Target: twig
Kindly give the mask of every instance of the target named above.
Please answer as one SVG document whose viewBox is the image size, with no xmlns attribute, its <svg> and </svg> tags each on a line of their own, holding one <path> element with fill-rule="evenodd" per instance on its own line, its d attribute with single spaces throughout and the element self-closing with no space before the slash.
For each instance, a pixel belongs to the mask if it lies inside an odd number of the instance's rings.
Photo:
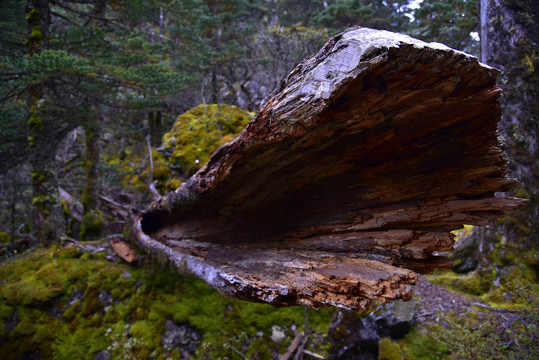
<svg viewBox="0 0 539 360">
<path fill-rule="evenodd" d="M 248 360 L 248 358 L 244 356 L 241 352 L 237 350 L 234 346 L 230 345 L 230 346 L 236 353 L 239 356 L 246 360 Z"/>
<path fill-rule="evenodd" d="M 134 209 L 133 208 L 129 206 L 118 203 L 109 198 L 104 196 L 105 195 L 99 195 L 99 198 L 104 201 L 108 203 L 117 207 L 124 208 L 122 209 L 130 211 Z"/>
<path fill-rule="evenodd" d="M 317 354 L 307 350 L 303 350 L 303 353 L 309 356 L 319 359 L 325 359 L 325 357 L 321 355 Z"/>
<path fill-rule="evenodd" d="M 474 302 L 469 305 L 481 307 L 489 310 L 498 312 L 507 313 L 512 313 L 519 312 L 515 310 L 496 308 L 492 307 L 488 305 L 476 302 Z"/>
<path fill-rule="evenodd" d="M 146 139 L 149 151 L 150 167 L 150 181 L 148 187 L 155 200 L 159 200 L 161 197 L 155 186 L 155 184 L 153 180 L 153 161 L 152 150 L 149 137 L 150 136 L 146 136 Z"/>
<path fill-rule="evenodd" d="M 89 252 L 92 254 L 103 251 L 107 251 L 108 250 L 104 247 L 82 246 L 84 245 L 79 244 L 79 242 L 74 239 L 69 237 L 66 237 L 62 239 L 64 243 L 69 242 L 73 244 L 77 247 L 81 249 L 85 252 Z"/>
<path fill-rule="evenodd" d="M 304 334 L 303 332 L 299 332 L 294 339 L 290 345 L 285 353 L 279 357 L 279 360 L 289 360 L 290 358 L 299 346 L 303 340 Z"/>
<path fill-rule="evenodd" d="M 299 360 L 303 359 L 303 354 L 309 338 L 308 336 L 304 336 L 298 348 L 294 357 L 294 360 Z"/>
</svg>

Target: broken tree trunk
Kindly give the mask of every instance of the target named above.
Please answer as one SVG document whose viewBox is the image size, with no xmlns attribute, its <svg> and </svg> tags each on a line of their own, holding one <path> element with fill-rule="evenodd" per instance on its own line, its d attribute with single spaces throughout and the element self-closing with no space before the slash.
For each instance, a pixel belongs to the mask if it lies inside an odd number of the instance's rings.
<svg viewBox="0 0 539 360">
<path fill-rule="evenodd" d="M 435 43 L 428 44 L 400 34 L 355 27 L 333 37 L 315 57 L 298 65 L 236 139 L 217 150 L 206 165 L 178 189 L 155 203 L 135 222 L 134 231 L 139 243 L 147 250 L 167 258 L 180 270 L 192 273 L 226 294 L 279 305 L 336 306 L 353 309 L 364 306 L 371 300 L 411 299 L 410 287 L 417 279 L 415 271 L 424 273 L 448 265 L 447 259 L 435 256 L 434 251 L 450 251 L 454 240 L 449 232 L 466 224 L 482 225 L 524 204 L 524 200 L 494 195 L 512 188 L 514 181 L 506 177 L 506 160 L 496 133 L 500 110 L 497 100 L 502 91 L 495 85 L 498 71 L 478 62 L 476 58 Z"/>
</svg>

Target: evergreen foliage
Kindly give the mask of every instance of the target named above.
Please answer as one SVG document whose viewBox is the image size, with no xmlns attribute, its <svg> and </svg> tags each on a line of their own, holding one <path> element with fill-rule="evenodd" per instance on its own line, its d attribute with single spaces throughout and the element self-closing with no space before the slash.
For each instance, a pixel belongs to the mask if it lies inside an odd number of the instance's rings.
<svg viewBox="0 0 539 360">
<path fill-rule="evenodd" d="M 421 6 L 414 11 L 415 20 L 410 31 L 411 35 L 426 41 L 433 41 L 443 43 L 453 48 L 465 51 L 479 57 L 479 25 L 478 23 L 479 5 L 477 0 L 462 0 L 436 1 L 426 0 L 421 3 Z"/>
</svg>

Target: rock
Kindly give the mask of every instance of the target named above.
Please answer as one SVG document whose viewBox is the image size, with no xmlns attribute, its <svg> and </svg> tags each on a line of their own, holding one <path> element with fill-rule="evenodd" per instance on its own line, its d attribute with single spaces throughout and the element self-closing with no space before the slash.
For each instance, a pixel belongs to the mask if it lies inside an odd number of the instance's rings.
<svg viewBox="0 0 539 360">
<path fill-rule="evenodd" d="M 124 280 L 128 280 L 133 278 L 133 276 L 128 271 L 124 270 L 123 269 L 122 279 Z"/>
<path fill-rule="evenodd" d="M 383 337 L 390 336 L 395 339 L 404 337 L 411 328 L 415 321 L 417 302 L 414 298 L 411 300 L 406 302 L 402 301 L 396 301 L 388 304 L 384 304 L 379 311 L 374 314 L 368 315 L 374 319 L 377 325 L 377 330 L 379 337 Z"/>
<path fill-rule="evenodd" d="M 335 359 L 378 359 L 378 343 L 380 338 L 390 336 L 395 339 L 403 337 L 411 328 L 414 323 L 417 302 L 412 300 L 407 302 L 397 301 L 387 304 L 382 304 L 379 308 L 367 313 L 358 313 L 339 309 L 335 311 L 328 332 L 328 338 L 332 346 L 330 352 Z"/>
<path fill-rule="evenodd" d="M 376 322 L 370 317 L 361 317 L 361 314 L 351 311 L 338 309 L 334 312 L 328 333 L 328 339 L 331 344 L 329 352 L 330 358 L 343 360 L 354 359 L 359 359 L 374 360 L 378 359 L 378 335 Z"/>
<path fill-rule="evenodd" d="M 94 360 L 108 360 L 113 356 L 109 352 L 105 350 L 101 350 L 94 356 Z"/>
<path fill-rule="evenodd" d="M 98 298 L 105 307 L 112 305 L 114 300 L 112 296 L 105 290 L 103 290 L 99 293 Z"/>
<path fill-rule="evenodd" d="M 4 320 L 4 328 L 7 333 L 10 333 L 14 331 L 18 324 L 19 323 L 18 310 L 14 310 L 13 314 L 11 319 Z"/>
<path fill-rule="evenodd" d="M 472 232 L 472 233 L 459 239 L 455 244 L 453 252 L 449 254 L 449 258 L 453 261 L 452 270 L 457 273 L 466 273 L 474 270 L 477 268 L 480 254 L 479 249 L 480 237 L 476 227 Z"/>
<path fill-rule="evenodd" d="M 281 327 L 277 325 L 273 325 L 271 328 L 271 337 L 272 341 L 277 342 L 275 343 L 280 343 L 286 338 L 286 334 L 285 333 Z"/>
<path fill-rule="evenodd" d="M 195 352 L 201 341 L 201 336 L 196 328 L 188 324 L 176 324 L 172 319 L 167 319 L 165 324 L 166 326 L 166 330 L 162 337 L 163 346 L 165 353 L 175 348 L 179 348 L 182 353 L 186 351 L 191 354 Z"/>
</svg>

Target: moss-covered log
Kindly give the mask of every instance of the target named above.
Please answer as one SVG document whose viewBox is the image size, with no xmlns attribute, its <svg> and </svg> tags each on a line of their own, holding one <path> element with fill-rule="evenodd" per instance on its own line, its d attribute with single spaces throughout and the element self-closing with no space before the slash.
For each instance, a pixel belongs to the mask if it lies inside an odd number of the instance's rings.
<svg viewBox="0 0 539 360">
<path fill-rule="evenodd" d="M 447 259 L 435 256 L 435 252 L 452 250 L 453 239 L 450 231 L 467 224 L 485 224 L 524 204 L 522 199 L 496 197 L 495 193 L 510 189 L 515 181 L 506 177 L 506 159 L 495 129 L 501 113 L 498 101 L 501 91 L 496 85 L 498 71 L 480 63 L 473 57 L 438 44 L 428 44 L 400 34 L 355 27 L 332 38 L 316 56 L 302 63 L 289 75 L 238 137 L 215 152 L 207 164 L 177 190 L 154 204 L 135 224 L 135 236 L 144 248 L 167 258 L 180 270 L 192 272 L 223 292 L 234 296 L 281 305 L 336 306 L 353 309 L 363 306 L 371 300 L 411 299 L 410 285 L 416 281 L 416 271 L 425 272 L 448 265 Z"/>
</svg>

